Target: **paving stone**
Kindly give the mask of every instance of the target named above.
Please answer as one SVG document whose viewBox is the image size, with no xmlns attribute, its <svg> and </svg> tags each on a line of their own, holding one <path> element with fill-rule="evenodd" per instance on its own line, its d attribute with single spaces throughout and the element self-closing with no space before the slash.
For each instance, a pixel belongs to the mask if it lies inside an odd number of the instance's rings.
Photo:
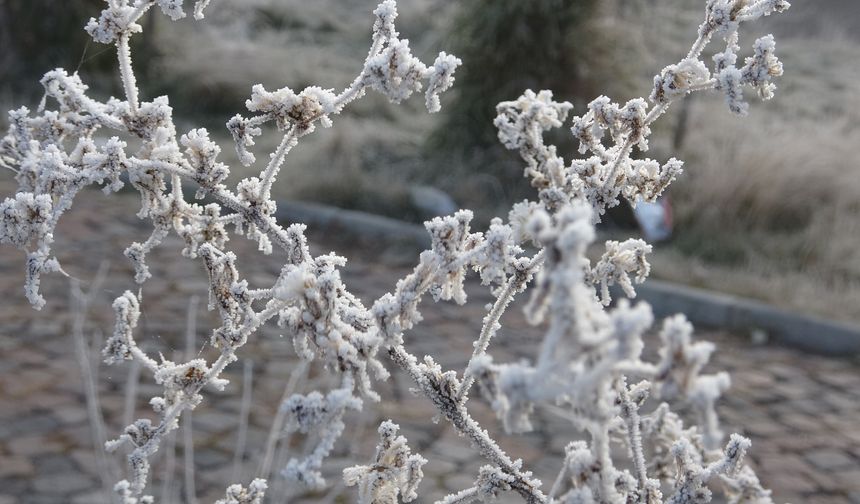
<svg viewBox="0 0 860 504">
<path fill-rule="evenodd" d="M 11 477 L 25 478 L 33 475 L 35 467 L 29 458 L 21 456 L 0 456 L 0 478 Z"/>
<path fill-rule="evenodd" d="M 786 348 L 750 346 L 748 339 L 717 332 L 699 332 L 697 338 L 714 341 L 719 347 L 708 370 L 732 369 L 734 386 L 718 407 L 727 431 L 742 430 L 753 438 L 750 460 L 761 468 L 762 481 L 774 488 L 775 502 L 860 502 L 860 423 L 860 366 L 843 360 L 817 357 Z M 65 295 L 53 295 L 44 313 L 35 315 L 12 302 L 0 307 L 3 333 L 0 338 L 0 476 L 0 504 L 6 494 L 15 502 L 22 502 L 21 495 L 33 494 L 33 502 L 97 504 L 100 482 L 92 473 L 94 461 L 78 366 L 68 334 L 69 320 Z M 468 487 L 483 462 L 466 440 L 455 435 L 446 423 L 428 423 L 435 412 L 427 399 L 410 395 L 411 380 L 396 371 L 392 380 L 376 385 L 386 402 L 369 405 L 361 425 L 350 416 L 345 437 L 336 443 L 327 476 L 331 482 L 339 481 L 339 470 L 357 459 L 370 459 L 376 442 L 375 425 L 388 417 L 399 423 L 413 448 L 429 459 L 419 501 L 433 502 L 450 491 Z M 145 288 L 149 300 L 141 325 L 141 346 L 155 355 L 161 350 L 168 359 L 182 353 L 185 306 L 175 300 L 192 292 L 206 296 L 206 285 L 196 262 L 175 259 L 176 250 L 153 251 L 152 267 L 156 276 Z M 203 404 L 194 412 L 198 496 L 208 503 L 222 497 L 232 471 L 232 458 L 240 401 L 241 365 L 227 369 L 233 383 L 225 395 L 206 391 Z M 132 217 L 106 220 L 105 215 L 123 215 L 122 205 L 137 205 L 134 199 L 102 201 L 69 216 L 81 237 L 69 241 L 77 245 L 62 250 L 79 258 L 68 262 L 75 276 L 91 278 L 109 247 L 118 257 L 105 290 L 118 293 L 132 285 L 129 266 L 120 256 L 127 244 L 146 235 L 147 227 Z M 441 361 L 462 371 L 471 349 L 468 337 L 478 332 L 484 303 L 489 300 L 485 288 L 469 282 L 470 304 L 462 308 L 448 303 L 421 305 L 426 322 L 407 335 L 407 346 L 418 355 L 438 354 Z M 280 338 L 281 328 L 267 327 L 243 349 L 243 356 L 254 359 L 256 372 L 248 452 L 253 459 L 263 444 L 286 381 L 296 362 L 289 338 Z M 513 457 L 523 457 L 546 486 L 555 478 L 566 443 L 580 436 L 569 423 L 538 409 L 533 420 L 539 432 L 525 436 L 498 435 L 499 442 Z M 395 279 L 411 271 L 414 255 L 396 265 L 382 254 L 370 253 L 348 243 L 349 264 L 343 278 L 367 304 L 392 288 Z M 534 356 L 535 342 L 541 331 L 526 324 L 519 305 L 512 307 L 504 317 L 505 327 L 494 341 L 493 358 L 504 363 Z M 109 438 L 122 429 L 128 366 L 99 367 L 98 385 Z M 271 281 L 281 269 L 278 257 L 254 259 L 243 272 L 260 281 Z M 495 436 L 502 430 L 492 410 L 476 394 L 469 406 L 475 418 Z M 152 417 L 146 400 L 162 391 L 145 371 L 141 376 L 136 416 Z M 107 295 L 93 306 L 91 321 L 110 332 L 114 318 Z M 200 307 L 198 344 L 205 342 L 216 315 Z M 327 375 L 316 372 L 298 392 L 332 388 Z M 0 279 L 0 291 L 10 299 L 21 299 L 18 277 L 13 282 Z M 46 293 L 66 293 L 66 280 L 51 275 L 44 280 Z M 231 241 L 240 257 L 253 257 L 253 242 Z M 49 468 L 52 483 L 59 474 L 61 489 L 27 490 L 31 483 L 45 486 Z M 158 494 L 162 453 L 154 459 L 155 482 L 149 487 Z M 302 436 L 293 437 L 291 456 L 308 450 Z M 343 250 L 312 238 L 314 251 Z M 5 248 L 0 248 L 0 270 L 13 262 Z M 306 493 L 293 502 L 316 502 L 317 495 Z M 521 502 L 517 496 L 504 495 L 498 503 Z M 124 469 L 122 453 L 108 460 Z M 348 493 L 334 502 L 352 502 L 355 493 Z M 27 346 L 10 334 L 28 334 Z M 183 463 L 180 437 L 176 467 Z M 206 345 L 203 356 L 211 357 L 214 351 Z M 18 475 L 32 469 L 37 478 Z M 4 393 L 8 383 L 16 396 Z M 180 246 L 174 237 L 167 247 Z"/>
<path fill-rule="evenodd" d="M 195 464 L 206 469 L 210 469 L 215 467 L 222 466 L 232 461 L 232 457 L 221 451 L 213 449 L 208 448 L 200 450 L 195 450 Z"/>
<path fill-rule="evenodd" d="M 794 430 L 804 432 L 815 432 L 821 429 L 824 424 L 821 420 L 812 415 L 796 413 L 792 413 L 781 416 L 779 422 Z"/>
<path fill-rule="evenodd" d="M 55 417 L 48 413 L 35 413 L 33 414 L 21 415 L 8 422 L 9 429 L 14 433 L 43 434 L 52 431 L 58 427 L 59 423 Z"/>
<path fill-rule="evenodd" d="M 71 500 L 71 504 L 111 504 L 112 500 L 112 496 L 105 495 L 105 491 L 95 491 L 91 492 L 87 492 L 76 496 Z"/>
<path fill-rule="evenodd" d="M 195 430 L 199 429 L 205 432 L 214 433 L 237 429 L 239 422 L 239 418 L 236 414 L 230 413 L 224 413 L 217 411 L 211 411 L 199 412 L 195 411 L 193 417 L 193 423 Z"/>
<path fill-rule="evenodd" d="M 762 483 L 768 488 L 774 489 L 778 493 L 801 494 L 806 494 L 814 492 L 818 490 L 818 486 L 803 473 L 779 472 L 769 472 L 763 469 L 760 474 Z"/>
<path fill-rule="evenodd" d="M 63 449 L 63 444 L 55 440 L 46 439 L 44 435 L 40 434 L 25 435 L 12 439 L 7 445 L 8 449 L 14 454 L 29 457 L 49 453 L 57 453 Z"/>
<path fill-rule="evenodd" d="M 63 473 L 45 475 L 36 477 L 33 481 L 33 489 L 37 492 L 48 495 L 70 497 L 75 494 L 95 488 L 95 481 L 76 472 L 71 473 Z"/>
<path fill-rule="evenodd" d="M 849 500 L 842 495 L 834 493 L 817 493 L 819 494 L 812 495 L 806 498 L 805 502 L 809 504 L 849 504 Z"/>
<path fill-rule="evenodd" d="M 818 450 L 807 453 L 804 457 L 816 467 L 822 470 L 827 471 L 857 467 L 858 463 L 842 451 L 831 449 L 825 450 Z"/>
<path fill-rule="evenodd" d="M 72 473 L 79 472 L 79 468 L 75 462 L 71 457 L 56 453 L 52 453 L 38 456 L 33 459 L 37 470 L 38 474 Z"/>
</svg>

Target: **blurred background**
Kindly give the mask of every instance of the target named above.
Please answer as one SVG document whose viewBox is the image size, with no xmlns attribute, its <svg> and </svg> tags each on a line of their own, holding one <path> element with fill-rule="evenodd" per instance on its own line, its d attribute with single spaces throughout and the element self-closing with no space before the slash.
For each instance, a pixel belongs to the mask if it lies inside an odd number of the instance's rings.
<svg viewBox="0 0 860 504">
<path fill-rule="evenodd" d="M 443 113 L 428 116 L 419 98 L 395 107 L 373 93 L 336 119 L 336 127 L 307 137 L 289 158 L 276 190 L 278 197 L 316 202 L 417 221 L 450 204 L 474 209 L 482 222 L 506 213 L 511 203 L 532 195 L 516 155 L 498 146 L 492 122 L 496 102 L 517 97 L 525 88 L 554 90 L 556 99 L 574 102 L 576 114 L 599 93 L 620 101 L 650 93 L 651 76 L 686 53 L 702 15 L 702 0 L 466 0 L 400 0 L 398 28 L 425 62 L 442 49 L 463 59 L 454 89 L 443 97 Z M 674 227 L 673 238 L 654 247 L 654 277 L 756 298 L 793 310 L 854 322 L 860 321 L 860 164 L 854 150 L 860 141 L 860 4 L 856 0 L 796 0 L 789 13 L 756 23 L 743 32 L 742 46 L 747 52 L 755 37 L 774 32 L 786 71 L 774 101 L 754 104 L 747 119 L 730 116 L 719 96 L 697 96 L 658 122 L 649 155 L 661 160 L 673 155 L 687 161 L 684 175 L 668 191 Z M 135 38 L 135 65 L 145 98 L 168 94 L 182 131 L 202 124 L 222 140 L 236 180 L 258 171 L 260 166 L 241 168 L 229 144 L 224 121 L 243 109 L 252 84 L 261 82 L 269 89 L 315 85 L 341 89 L 358 73 L 368 44 L 373 0 L 219 0 L 207 13 L 206 22 L 172 21 L 154 11 L 145 20 L 144 35 Z M 113 48 L 93 43 L 82 29 L 82 21 L 100 11 L 100 0 L 64 0 L 59 10 L 57 0 L 0 0 L 0 106 L 35 105 L 40 98 L 39 76 L 51 68 L 78 69 L 96 96 L 120 95 Z M 607 235 L 629 235 L 636 223 L 627 207 L 614 212 L 603 229 Z M 575 153 L 575 143 L 564 127 L 551 138 L 568 157 Z M 278 140 L 273 134 L 262 139 L 256 152 L 272 150 Z"/>
</svg>

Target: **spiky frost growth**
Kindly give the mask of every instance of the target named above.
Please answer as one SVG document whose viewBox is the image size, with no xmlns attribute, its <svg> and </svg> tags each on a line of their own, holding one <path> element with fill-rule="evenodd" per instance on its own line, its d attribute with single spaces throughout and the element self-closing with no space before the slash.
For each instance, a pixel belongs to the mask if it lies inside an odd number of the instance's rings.
<svg viewBox="0 0 860 504">
<path fill-rule="evenodd" d="M 318 392 L 313 392 L 307 396 L 293 395 L 281 406 L 292 415 L 289 430 L 297 430 L 303 433 L 319 432 L 319 442 L 310 455 L 303 460 L 291 459 L 284 470 L 285 476 L 310 488 L 321 489 L 325 487 L 325 481 L 319 471 L 325 457 L 329 454 L 345 427 L 343 417 L 347 409 L 360 410 L 362 405 L 362 401 L 352 396 L 351 388 L 346 387 L 329 392 L 325 397 Z"/>
<path fill-rule="evenodd" d="M 664 321 L 658 363 L 643 360 L 643 335 L 654 323 L 649 305 L 622 300 L 611 310 L 609 287 L 617 283 L 629 298 L 648 274 L 650 246 L 641 240 L 607 241 L 602 258 L 593 266 L 584 253 L 595 238 L 594 223 L 621 199 L 653 201 L 683 170 L 679 160 L 634 159 L 634 148 L 646 152 L 652 124 L 676 101 L 695 91 L 722 91 L 732 112 L 747 113 L 742 89 L 749 85 L 763 99 L 770 99 L 782 70 L 771 35 L 758 39 L 743 66 L 737 68 L 741 24 L 789 8 L 784 0 L 706 0 L 705 19 L 687 56 L 655 75 L 649 102 L 639 97 L 621 104 L 601 95 L 572 121 L 571 131 L 586 158 L 564 161 L 542 135 L 565 124 L 573 106 L 554 100 L 551 91 L 526 91 L 520 98 L 497 105 L 499 141 L 519 153 L 539 198 L 515 204 L 506 221 L 496 218 L 484 232 L 472 230 L 472 213 L 466 209 L 425 223 L 432 244 L 395 288 L 366 306 L 348 290 L 339 273 L 347 260 L 334 254 L 312 256 L 301 223 L 282 227 L 275 219 L 271 189 L 290 150 L 319 124 L 327 128 L 350 102 L 375 89 L 395 104 L 422 90 L 428 111 L 439 111 L 439 94 L 451 87 L 460 59 L 442 52 L 430 67 L 417 59 L 395 28 L 396 3 L 385 0 L 375 9 L 370 51 L 355 80 L 341 92 L 313 85 L 301 91 L 254 86 L 246 103 L 250 116 L 236 115 L 226 123 L 242 165 L 254 165 L 254 140 L 270 122 L 283 138 L 259 173 L 227 188 L 228 166 L 218 160 L 221 149 L 201 127 L 178 134 L 167 96 L 141 101 L 132 66 L 129 38 L 141 31 L 140 18 L 154 6 L 175 20 L 186 15 L 183 0 L 107 0 L 107 7 L 85 27 L 96 42 L 115 45 L 125 99 L 93 100 L 79 76 L 57 68 L 42 78 L 46 101 L 34 112 L 22 107 L 9 113 L 9 131 L 0 141 L 0 166 L 13 171 L 20 189 L 0 203 L 0 241 L 27 251 L 25 292 L 34 308 L 46 303 L 39 291 L 41 274 L 62 270 L 51 249 L 56 225 L 82 188 L 100 184 L 108 194 L 122 188 L 122 175 L 140 195 L 139 217 L 153 223 L 151 236 L 125 249 L 140 284 L 152 276 L 145 258 L 173 232 L 184 241 L 183 256 L 201 261 L 208 275 L 209 309 L 218 312 L 220 324 L 212 330 L 210 344 L 221 352 L 212 363 L 198 357 L 183 363 L 151 358 L 135 341 L 142 298 L 128 290 L 114 301 L 117 324 L 102 353 L 108 364 L 137 360 L 164 390 L 149 402 L 156 417 L 132 421 L 106 449 L 128 448 L 129 475 L 114 487 L 122 504 L 146 504 L 150 459 L 184 413 L 201 404 L 204 388 L 224 389 L 223 371 L 260 327 L 274 320 L 292 338 L 297 354 L 306 361 L 316 361 L 340 383 L 334 390 L 291 395 L 282 406 L 289 428 L 317 438 L 317 444 L 302 458 L 291 459 L 283 473 L 314 489 L 324 485 L 320 469 L 343 431 L 345 415 L 381 398 L 372 385 L 390 375 L 383 358 L 403 370 L 444 418 L 487 460 L 471 487 L 441 499 L 443 504 L 493 500 L 502 492 L 515 492 L 527 502 L 697 503 L 711 500 L 710 484 L 719 478 L 730 502 L 770 503 L 770 495 L 742 460 L 750 441 L 734 435 L 724 449 L 714 404 L 730 385 L 726 373 L 702 374 L 714 345 L 692 341 L 692 328 L 681 315 Z M 510 432 L 533 429 L 531 412 L 548 401 L 561 407 L 589 439 L 569 444 L 564 463 L 547 495 L 522 461 L 509 456 L 469 414 L 470 389 L 476 384 Z M 418 306 L 426 299 L 467 303 L 463 280 L 474 270 L 494 296 L 464 372 L 443 369 L 430 355 L 420 360 L 406 349 L 408 331 L 422 320 Z M 374 464 L 345 470 L 346 484 L 358 485 L 361 502 L 414 501 L 424 459 L 410 450 L 392 422 L 384 422 Z M 532 284 L 527 321 L 546 325 L 546 333 L 532 362 L 497 363 L 488 352 L 507 306 Z M 254 287 L 241 275 L 236 256 L 226 248 L 232 233 L 256 242 L 263 253 L 279 252 L 285 264 L 274 284 Z M 261 503 L 267 482 L 255 479 L 248 487 L 230 485 L 221 504 Z M 626 444 L 633 468 L 620 470 L 610 455 L 610 442 Z M 698 425 L 687 427 L 669 405 L 683 402 L 696 412 Z M 714 38 L 726 43 L 709 68 L 700 55 Z M 188 201 L 182 182 L 197 184 L 196 197 L 213 200 L 205 205 Z M 119 136 L 102 135 L 102 128 L 133 137 L 140 146 L 133 153 Z M 197 0 L 193 11 L 198 20 L 209 0 Z M 649 395 L 662 402 L 652 411 L 644 411 Z"/>
<path fill-rule="evenodd" d="M 375 459 L 371 465 L 356 465 L 343 470 L 343 479 L 347 486 L 358 486 L 359 504 L 396 504 L 400 502 L 411 502 L 418 497 L 416 490 L 423 477 L 422 467 L 428 461 L 418 454 L 412 454 L 405 437 L 398 435 L 399 426 L 390 421 L 383 421 L 379 427 L 380 441 L 377 446 Z"/>
<path fill-rule="evenodd" d="M 267 484 L 265 480 L 257 478 L 253 480 L 247 488 L 239 484 L 232 485 L 227 488 L 225 498 L 215 501 L 215 504 L 262 504 L 267 488 Z"/>
</svg>

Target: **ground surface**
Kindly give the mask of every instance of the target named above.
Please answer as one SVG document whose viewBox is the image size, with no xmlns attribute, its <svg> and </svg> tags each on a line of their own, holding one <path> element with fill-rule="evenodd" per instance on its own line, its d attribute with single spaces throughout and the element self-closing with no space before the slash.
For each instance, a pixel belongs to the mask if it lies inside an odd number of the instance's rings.
<svg viewBox="0 0 860 504">
<path fill-rule="evenodd" d="M 0 293 L 5 302 L 0 307 L 0 503 L 103 503 L 102 480 L 113 481 L 113 476 L 99 470 L 85 404 L 80 368 L 75 356 L 68 312 L 68 281 L 55 276 L 44 281 L 48 307 L 40 313 L 30 310 L 23 297 L 23 255 L 5 247 L 0 250 Z M 774 489 L 776 502 L 831 503 L 860 502 L 860 369 L 855 361 L 808 356 L 790 349 L 751 345 L 745 338 L 713 331 L 699 331 L 698 336 L 718 343 L 715 367 L 731 371 L 734 388 L 719 408 L 729 431 L 741 431 L 753 439 L 753 459 L 765 483 Z M 253 395 L 244 465 L 238 473 L 233 469 L 240 406 L 241 364 L 229 370 L 230 386 L 225 394 L 207 392 L 204 404 L 193 413 L 197 495 L 201 502 L 213 502 L 230 482 L 250 479 L 257 467 L 284 385 L 297 363 L 289 341 L 268 327 L 240 353 L 253 361 Z M 367 405 L 363 421 L 353 417 L 345 435 L 335 448 L 327 475 L 331 488 L 322 502 L 355 502 L 354 496 L 339 484 L 338 472 L 352 461 L 364 462 L 372 456 L 378 422 L 387 417 L 400 424 L 412 447 L 429 459 L 418 502 L 428 502 L 470 485 L 482 460 L 445 422 L 432 423 L 433 410 L 425 399 L 410 395 L 408 377 L 396 372 L 390 381 L 377 385 L 386 402 Z M 58 251 L 70 274 L 89 282 L 103 260 L 111 263 L 111 275 L 96 300 L 87 333 L 94 345 L 111 326 L 110 300 L 132 285 L 130 271 L 120 251 L 130 242 L 144 238 L 148 229 L 128 211 L 137 204 L 130 194 L 107 199 L 94 192 L 80 196 L 77 209 L 61 223 Z M 138 339 L 149 352 L 160 351 L 168 358 L 181 356 L 188 294 L 205 295 L 201 264 L 178 257 L 178 243 L 172 242 L 150 259 L 154 279 L 143 288 L 144 314 Z M 428 304 L 422 309 L 426 322 L 407 336 L 407 345 L 416 355 L 434 354 L 445 368 L 463 369 L 489 296 L 477 285 L 470 285 L 470 305 Z M 344 275 L 350 288 L 368 302 L 390 289 L 409 269 L 401 254 L 366 249 L 320 232 L 313 233 L 319 253 L 335 247 L 351 259 Z M 578 434 L 548 410 L 538 410 L 535 433 L 524 436 L 496 436 L 503 448 L 526 462 L 548 486 L 558 469 L 563 446 Z M 128 408 L 124 398 L 129 366 L 100 367 L 97 378 L 108 438 L 116 437 Z M 526 326 L 517 305 L 509 311 L 492 353 L 500 362 L 533 355 L 539 333 Z M 151 491 L 159 502 L 182 502 L 182 439 L 175 441 L 176 456 L 156 456 Z M 277 256 L 244 263 L 243 273 L 258 284 L 270 284 L 281 267 Z M 146 373 L 140 379 L 134 416 L 151 416 L 145 402 L 158 390 Z M 280 480 L 273 482 L 270 502 L 311 502 L 312 497 L 287 489 Z M 277 465 L 307 448 L 302 436 L 284 439 L 275 457 Z M 470 403 L 477 419 L 496 434 L 499 426 L 487 407 L 477 398 Z M 314 369 L 298 390 L 329 389 L 327 377 Z M 196 347 L 205 347 L 210 320 L 202 305 Z M 231 245 L 241 257 L 257 257 L 252 243 L 236 239 Z M 110 469 L 118 474 L 125 467 L 121 455 L 110 455 Z M 172 453 L 170 440 L 161 453 Z"/>
</svg>

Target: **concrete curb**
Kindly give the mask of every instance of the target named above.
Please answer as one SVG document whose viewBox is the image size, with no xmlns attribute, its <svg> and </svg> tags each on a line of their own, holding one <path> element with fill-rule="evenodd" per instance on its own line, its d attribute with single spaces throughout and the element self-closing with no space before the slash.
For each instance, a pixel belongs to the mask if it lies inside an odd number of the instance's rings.
<svg viewBox="0 0 860 504">
<path fill-rule="evenodd" d="M 764 331 L 768 341 L 786 345 L 825 355 L 846 356 L 860 354 L 860 326 L 832 321 L 782 310 L 758 301 L 657 280 L 651 279 L 636 287 L 638 298 L 646 301 L 652 306 L 655 316 L 662 317 L 682 312 L 695 325 L 719 328 L 741 332 Z"/>
<path fill-rule="evenodd" d="M 390 243 L 395 242 L 399 244 L 410 245 L 423 250 L 430 247 L 430 239 L 429 235 L 423 226 L 399 220 L 358 211 L 348 210 L 316 203 L 291 201 L 278 201 L 275 216 L 280 221 L 304 223 L 313 228 L 327 232 L 333 232 L 373 239 L 378 239 Z"/>
<path fill-rule="evenodd" d="M 658 318 L 683 312 L 694 325 L 743 332 L 763 331 L 769 341 L 799 348 L 815 353 L 838 356 L 860 355 L 860 326 L 832 321 L 782 310 L 758 301 L 657 280 L 651 279 L 636 287 L 639 299 L 647 301 Z M 357 235 L 414 246 L 420 249 L 430 248 L 429 236 L 422 226 L 390 218 L 313 203 L 289 201 L 279 201 L 276 216 L 279 220 L 304 223 L 315 228 L 351 235 Z M 617 299 L 621 296 L 617 293 L 613 296 Z"/>
</svg>

